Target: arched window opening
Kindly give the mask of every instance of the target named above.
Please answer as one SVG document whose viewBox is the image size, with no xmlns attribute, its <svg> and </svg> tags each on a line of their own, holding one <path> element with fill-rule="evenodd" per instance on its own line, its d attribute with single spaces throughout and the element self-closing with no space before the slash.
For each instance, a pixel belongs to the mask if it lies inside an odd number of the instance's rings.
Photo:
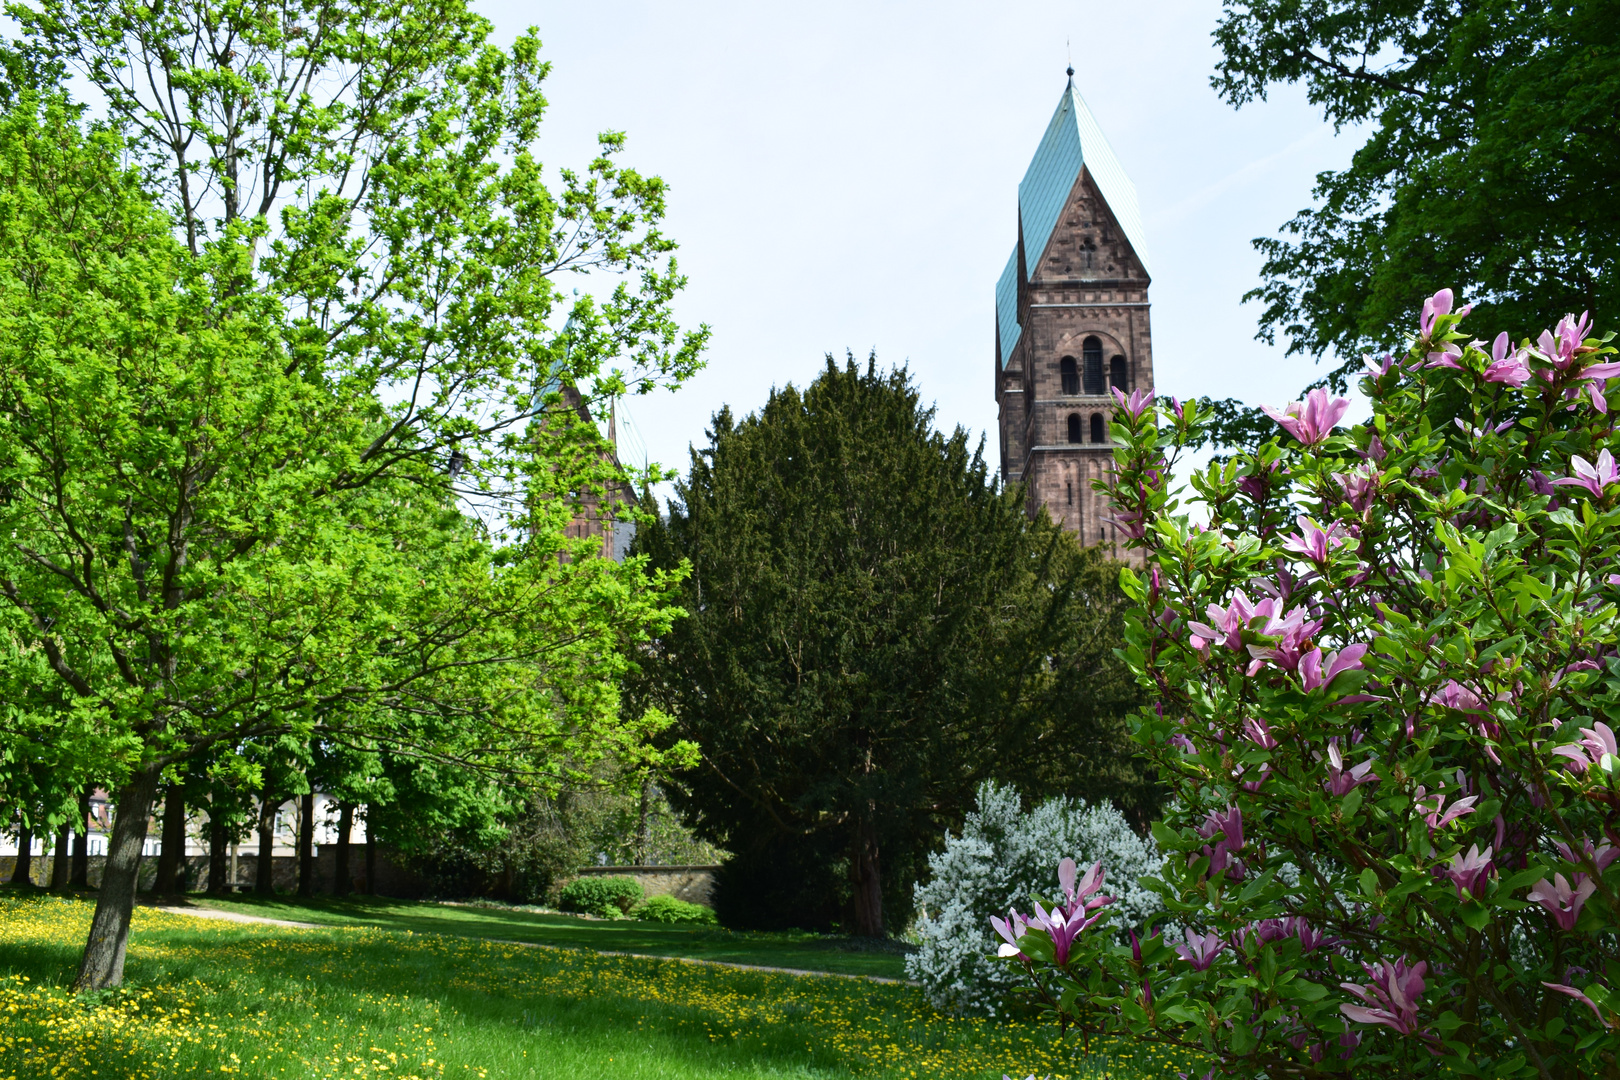
<svg viewBox="0 0 1620 1080">
<path fill-rule="evenodd" d="M 1101 443 L 1105 441 L 1105 427 L 1103 417 L 1100 413 L 1095 413 L 1091 415 L 1090 423 L 1091 431 L 1091 442 L 1095 444 Z"/>
<path fill-rule="evenodd" d="M 1100 396 L 1106 392 L 1103 375 L 1102 345 L 1099 339 L 1093 336 L 1085 339 L 1082 349 L 1084 381 L 1084 392 L 1088 395 Z"/>
<path fill-rule="evenodd" d="M 1110 362 L 1110 386 L 1124 392 L 1128 391 L 1125 357 L 1115 355 Z"/>
<path fill-rule="evenodd" d="M 1072 482 L 1066 482 L 1067 505 L 1073 505 L 1073 486 Z"/>
<path fill-rule="evenodd" d="M 1075 395 L 1079 393 L 1080 385 L 1078 368 L 1075 359 L 1071 356 L 1064 356 L 1060 362 L 1062 393 L 1066 395 Z"/>
<path fill-rule="evenodd" d="M 1070 414 L 1067 421 L 1068 427 L 1068 442 L 1072 444 L 1078 444 L 1083 442 L 1082 434 L 1081 421 L 1079 414 Z"/>
</svg>

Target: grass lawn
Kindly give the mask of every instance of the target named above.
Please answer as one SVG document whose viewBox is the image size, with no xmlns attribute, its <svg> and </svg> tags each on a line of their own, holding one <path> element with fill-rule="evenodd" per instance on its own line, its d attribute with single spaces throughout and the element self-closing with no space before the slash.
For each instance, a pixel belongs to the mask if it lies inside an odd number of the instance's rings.
<svg viewBox="0 0 1620 1080">
<path fill-rule="evenodd" d="M 1039 1076 L 1158 1080 L 1175 1072 L 1163 1055 L 1118 1043 L 1085 1058 L 1041 1027 L 942 1017 L 913 988 L 845 978 L 750 972 L 643 957 L 600 956 L 580 949 L 528 948 L 475 938 L 350 926 L 303 930 L 201 920 L 148 909 L 136 911 L 124 989 L 78 999 L 67 993 L 92 909 L 86 900 L 0 895 L 0 1079 L 120 1080 L 223 1075 L 262 1078 L 556 1078 L 562 1080 L 869 1077 L 938 1080 Z"/>
<path fill-rule="evenodd" d="M 338 926 L 366 926 L 659 956 L 672 956 L 806 970 L 904 979 L 903 956 L 894 951 L 863 949 L 847 939 L 807 933 L 737 933 L 711 927 L 682 926 L 629 920 L 599 920 L 488 907 L 455 906 L 367 897 L 339 900 L 241 897 L 230 900 L 196 896 L 192 904 L 248 914 Z"/>
</svg>

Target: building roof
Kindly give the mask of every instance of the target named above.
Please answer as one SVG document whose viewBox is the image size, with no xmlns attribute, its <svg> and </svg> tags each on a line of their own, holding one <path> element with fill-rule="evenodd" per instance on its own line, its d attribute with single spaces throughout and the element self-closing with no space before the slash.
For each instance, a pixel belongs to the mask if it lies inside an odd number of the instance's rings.
<svg viewBox="0 0 1620 1080">
<path fill-rule="evenodd" d="M 1019 204 L 1026 259 L 1026 274 L 1032 277 L 1083 165 L 1088 171 L 1145 268 L 1148 264 L 1136 191 L 1070 78 L 1042 140 L 1019 187 Z"/>
<path fill-rule="evenodd" d="M 1148 265 L 1142 225 L 1135 189 L 1073 82 L 1071 76 L 1019 188 L 1019 212 L 1028 278 L 1033 276 L 1083 166 L 1087 169 L 1145 269 Z M 1001 347 L 1001 363 L 1005 366 L 1022 333 L 1017 321 L 1017 245 L 996 286 L 997 324 Z"/>
<path fill-rule="evenodd" d="M 1017 250 L 1016 244 L 996 287 L 996 321 L 1000 349 L 999 354 L 1001 367 L 1005 368 L 1021 336 L 1021 327 L 1018 320 L 1017 303 L 1018 299 Z"/>
</svg>

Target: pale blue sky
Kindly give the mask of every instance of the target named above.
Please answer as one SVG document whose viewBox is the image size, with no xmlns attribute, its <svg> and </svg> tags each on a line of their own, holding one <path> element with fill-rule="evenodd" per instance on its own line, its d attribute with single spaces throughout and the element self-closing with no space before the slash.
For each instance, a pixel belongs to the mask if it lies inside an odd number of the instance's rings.
<svg viewBox="0 0 1620 1080">
<path fill-rule="evenodd" d="M 707 369 L 681 391 L 627 403 L 653 460 L 685 469 L 687 449 L 723 402 L 742 413 L 759 407 L 772 385 L 813 379 L 827 351 L 908 362 L 942 425 L 991 432 L 986 452 L 995 464 L 992 286 L 1014 240 L 1016 187 L 1059 98 L 1071 42 L 1076 82 L 1138 190 L 1154 275 L 1151 293 L 1157 381 L 1161 394 L 1226 396 L 1279 405 L 1315 376 L 1310 361 L 1254 342 L 1257 310 L 1239 299 L 1257 280 L 1259 258 L 1249 245 L 1306 206 L 1315 172 L 1344 165 L 1354 148 L 1354 135 L 1338 137 L 1292 87 L 1238 113 L 1218 101 L 1207 82 L 1216 56 L 1210 37 L 1220 6 L 1211 0 L 1154 0 L 1126 5 L 1094 2 L 776 3 L 541 2 L 480 4 L 506 41 L 525 25 L 538 25 L 552 69 L 540 154 L 548 164 L 583 164 L 601 128 L 627 131 L 626 161 L 671 183 L 669 226 L 691 285 L 678 305 L 683 320 L 711 322 L 715 332 Z"/>
</svg>

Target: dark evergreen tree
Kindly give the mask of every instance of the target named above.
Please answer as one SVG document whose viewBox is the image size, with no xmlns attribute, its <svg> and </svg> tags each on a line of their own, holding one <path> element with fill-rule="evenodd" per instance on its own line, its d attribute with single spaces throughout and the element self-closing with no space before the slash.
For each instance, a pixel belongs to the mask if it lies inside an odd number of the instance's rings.
<svg viewBox="0 0 1620 1080">
<path fill-rule="evenodd" d="M 867 936 L 904 925 L 925 854 L 970 806 L 975 785 L 988 776 L 1140 805 L 1148 792 L 1128 750 L 1121 717 L 1136 693 L 1113 659 L 1122 609 L 1114 568 L 1044 517 L 1028 519 L 1020 491 L 1002 491 L 963 431 L 938 433 L 907 372 L 829 359 L 825 372 L 806 389 L 777 389 L 760 412 L 737 422 L 728 409 L 715 416 L 707 447 L 694 452 L 667 521 L 642 531 L 637 546 L 663 568 L 691 560 L 685 603 L 689 611 L 643 660 L 638 691 L 676 717 L 669 736 L 696 742 L 702 759 L 670 794 L 701 836 L 734 852 L 720 883 L 719 909 L 730 925 L 824 926 L 836 919 Z"/>
<path fill-rule="evenodd" d="M 1358 369 L 1362 349 L 1398 346 L 1389 329 L 1409 326 L 1414 299 L 1448 286 L 1476 305 L 1477 325 L 1534 327 L 1550 312 L 1613 311 L 1620 295 L 1620 135 L 1620 1 L 1582 0 L 1527 4 L 1506 0 L 1413 0 L 1368 4 L 1353 0 L 1228 0 L 1215 36 L 1224 55 L 1212 84 L 1235 107 L 1264 96 L 1271 85 L 1299 82 L 1336 126 L 1364 126 L 1369 136 L 1348 167 L 1318 176 L 1315 207 L 1300 212 L 1276 238 L 1255 241 L 1266 257 L 1263 285 L 1248 296 L 1265 302 L 1261 338 L 1284 332 L 1293 351 L 1321 355 L 1331 349 Z M 1345 368 L 1328 377 L 1342 390 Z"/>
</svg>

